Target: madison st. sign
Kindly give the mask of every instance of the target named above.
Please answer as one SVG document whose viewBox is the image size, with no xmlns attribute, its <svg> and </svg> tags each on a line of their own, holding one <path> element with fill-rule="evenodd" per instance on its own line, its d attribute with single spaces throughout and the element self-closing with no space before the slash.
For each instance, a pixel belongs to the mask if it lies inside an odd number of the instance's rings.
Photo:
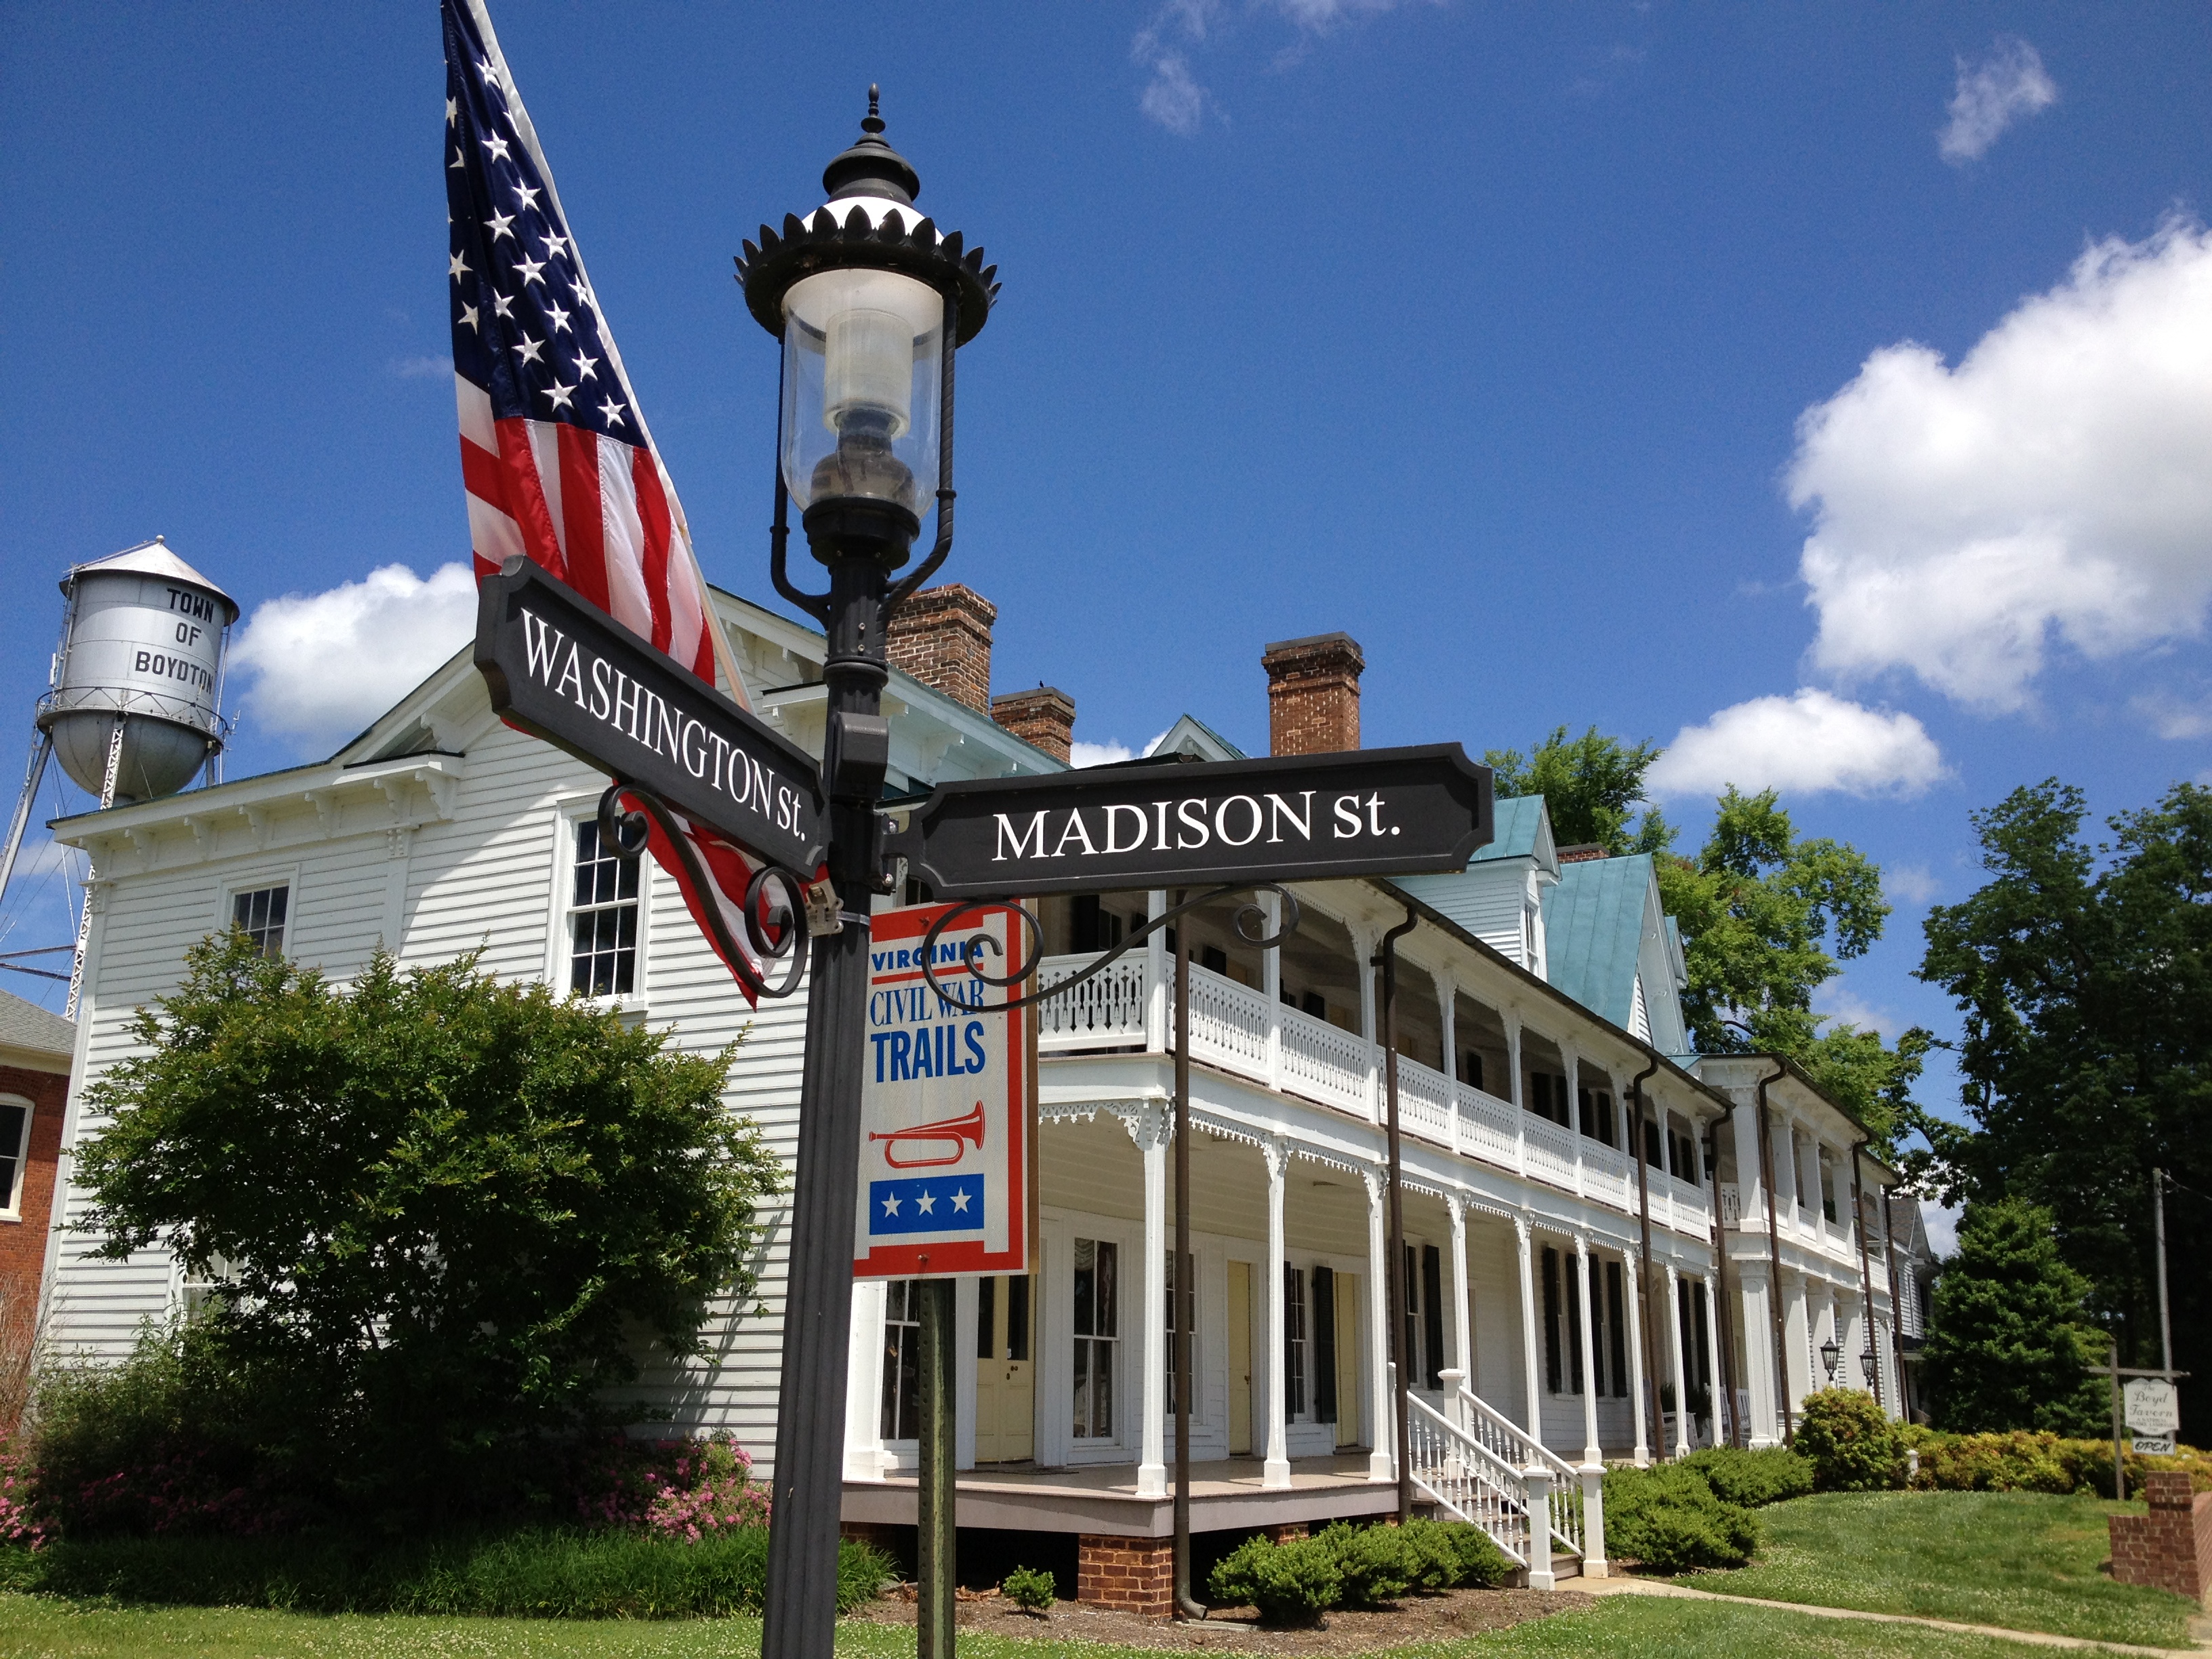
<svg viewBox="0 0 2212 1659">
<path fill-rule="evenodd" d="M 600 770 L 658 795 L 670 807 L 767 860 L 804 873 L 818 868 L 827 834 L 816 765 L 808 755 L 704 681 L 636 637 L 534 563 L 517 558 L 481 584 L 475 659 L 501 716 Z"/>
<path fill-rule="evenodd" d="M 1493 834 L 1492 773 L 1454 744 L 1218 763 L 1141 763 L 1030 778 L 946 782 L 911 809 L 905 830 L 891 838 L 890 850 L 908 858 L 910 871 L 945 899 L 1229 882 L 1305 880 L 1458 871 Z"/>
</svg>

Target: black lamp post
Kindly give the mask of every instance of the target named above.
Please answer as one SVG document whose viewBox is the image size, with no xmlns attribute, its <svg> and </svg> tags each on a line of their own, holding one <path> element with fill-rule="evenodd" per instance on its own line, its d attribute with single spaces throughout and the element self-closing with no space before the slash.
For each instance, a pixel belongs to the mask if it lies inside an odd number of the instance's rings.
<svg viewBox="0 0 2212 1659">
<path fill-rule="evenodd" d="M 832 1659 L 866 986 L 867 896 L 885 887 L 878 803 L 888 763 L 888 726 L 880 714 L 888 615 L 942 564 L 951 546 L 954 352 L 983 327 L 997 290 L 993 267 L 914 210 L 919 175 L 885 141 L 873 86 L 861 137 L 824 169 L 827 204 L 746 243 L 737 265 L 748 310 L 783 348 L 771 572 L 777 591 L 825 627 L 828 720 L 821 775 L 831 805 L 823 878 L 810 893 L 811 975 L 788 1269 L 763 1653 L 770 1659 Z M 797 498 L 811 550 L 828 570 L 829 592 L 808 594 L 792 583 L 786 568 L 788 502 Z M 932 504 L 938 512 L 934 544 L 921 565 L 895 582 Z"/>
<path fill-rule="evenodd" d="M 1822 1344 L 1820 1352 L 1825 1365 L 1829 1382 L 1832 1384 L 1835 1379 L 1841 1355 L 1840 1348 L 1832 1338 Z"/>
<path fill-rule="evenodd" d="M 1860 1358 L 1863 1373 L 1870 1390 L 1875 1383 L 1878 1363 L 1876 1353 L 1873 1347 L 1869 1346 L 1862 1352 Z"/>
</svg>

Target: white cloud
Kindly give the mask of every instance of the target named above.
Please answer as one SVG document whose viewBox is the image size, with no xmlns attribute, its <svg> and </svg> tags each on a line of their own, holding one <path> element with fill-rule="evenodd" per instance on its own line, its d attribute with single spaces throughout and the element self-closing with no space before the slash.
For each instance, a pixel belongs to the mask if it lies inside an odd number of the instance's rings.
<svg viewBox="0 0 2212 1659">
<path fill-rule="evenodd" d="M 1140 94 L 1141 112 L 1170 131 L 1184 137 L 1194 134 L 1200 125 L 1209 94 L 1191 76 L 1186 58 L 1179 52 L 1161 52 L 1152 63 L 1152 76 Z"/>
<path fill-rule="evenodd" d="M 1198 132 L 1209 109 L 1220 118 L 1219 104 L 1193 72 L 1190 53 L 1220 33 L 1224 13 L 1223 0 L 1166 0 L 1150 22 L 1132 39 L 1132 58 L 1151 72 L 1138 98 L 1142 114 L 1178 136 L 1189 137 Z M 1312 41 L 1330 33 L 1353 16 L 1395 10 L 1403 0 L 1254 0 L 1249 10 L 1271 12 L 1292 27 L 1296 38 L 1273 56 L 1274 68 L 1288 69 L 1302 60 Z"/>
<path fill-rule="evenodd" d="M 2164 690 L 2142 694 L 2131 700 L 2130 707 L 2148 721 L 2159 737 L 2171 740 L 2193 739 L 2212 734 L 2212 698 L 2185 699 Z"/>
<path fill-rule="evenodd" d="M 1891 1030 L 1895 1023 L 1887 1012 L 1868 1003 L 1838 981 L 1831 981 L 1819 989 L 1814 995 L 1814 1012 L 1826 1021 L 1852 1026 L 1859 1030 L 1881 1034 Z"/>
<path fill-rule="evenodd" d="M 1885 867 L 1882 872 L 1884 891 L 1887 897 L 1912 904 L 1927 904 L 1936 899 L 1942 890 L 1942 884 L 1925 865 L 1897 865 Z"/>
<path fill-rule="evenodd" d="M 2001 711 L 2025 706 L 2054 639 L 2095 659 L 2200 633 L 2212 591 L 2212 231 L 2177 219 L 2140 244 L 2112 238 L 2086 250 L 2058 287 L 2021 301 L 1950 369 L 1930 348 L 1908 341 L 1875 351 L 1850 385 L 1802 416 L 1786 485 L 1791 505 L 1815 514 L 1799 567 L 1820 620 L 1813 661 L 1843 678 L 1903 669 L 1957 700 Z"/>
<path fill-rule="evenodd" d="M 1071 743 L 1070 764 L 1078 769 L 1121 763 L 1134 757 L 1133 751 L 1126 744 L 1113 740 L 1101 744 L 1076 739 Z"/>
<path fill-rule="evenodd" d="M 1957 1251 L 1957 1231 L 1963 1207 L 1943 1205 L 1931 1199 L 1923 1198 L 1920 1202 L 1923 1224 L 1932 1253 L 1939 1259 L 1952 1255 Z"/>
<path fill-rule="evenodd" d="M 398 378 L 449 378 L 453 373 L 451 356 L 421 355 L 394 360 L 391 366 L 392 373 Z"/>
<path fill-rule="evenodd" d="M 449 562 L 424 580 L 398 563 L 377 568 L 362 580 L 316 593 L 287 595 L 258 605 L 231 651 L 232 667 L 254 677 L 243 701 L 246 710 L 265 732 L 296 739 L 301 750 L 320 751 L 356 735 L 468 641 L 473 627 L 476 586 L 469 566 Z"/>
<path fill-rule="evenodd" d="M 1702 726 L 1683 727 L 1650 769 L 1649 783 L 1662 796 L 1711 794 L 1729 785 L 1751 792 L 1772 787 L 1791 795 L 1836 791 L 1859 796 L 1912 796 L 1923 792 L 1943 774 L 1941 753 L 1917 719 L 1908 714 L 1874 710 L 1810 687 L 1787 697 L 1770 695 L 1722 709 Z"/>
<path fill-rule="evenodd" d="M 1956 167 L 1980 158 L 2016 118 L 2037 113 L 2057 101 L 2058 91 L 2033 47 L 2022 39 L 2000 36 L 1988 56 L 1974 64 L 1958 59 L 1956 88 L 1948 107 L 1950 121 L 1939 135 L 1939 153 L 1945 161 Z"/>
</svg>

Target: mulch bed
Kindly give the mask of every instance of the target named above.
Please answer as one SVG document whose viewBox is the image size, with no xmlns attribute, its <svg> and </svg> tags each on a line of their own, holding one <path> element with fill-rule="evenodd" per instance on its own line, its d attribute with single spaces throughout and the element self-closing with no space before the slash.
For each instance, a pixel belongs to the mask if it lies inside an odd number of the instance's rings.
<svg viewBox="0 0 2212 1659">
<path fill-rule="evenodd" d="M 1395 1608 L 1368 1612 L 1334 1610 L 1319 1628 L 1271 1629 L 1261 1626 L 1250 1607 L 1218 1610 L 1203 1622 L 1180 1623 L 1152 1620 L 1085 1603 L 1059 1601 L 1044 1618 L 1024 1614 L 996 1591 L 960 1591 L 956 1620 L 960 1630 L 1033 1640 L 1085 1641 L 1172 1651 L 1206 1650 L 1274 1656 L 1356 1656 L 1419 1641 L 1433 1641 L 1493 1631 L 1587 1604 L 1586 1599 L 1569 1592 L 1462 1589 L 1431 1596 L 1407 1596 Z M 900 1585 L 852 1616 L 887 1624 L 913 1625 L 916 1612 L 912 1585 Z"/>
</svg>

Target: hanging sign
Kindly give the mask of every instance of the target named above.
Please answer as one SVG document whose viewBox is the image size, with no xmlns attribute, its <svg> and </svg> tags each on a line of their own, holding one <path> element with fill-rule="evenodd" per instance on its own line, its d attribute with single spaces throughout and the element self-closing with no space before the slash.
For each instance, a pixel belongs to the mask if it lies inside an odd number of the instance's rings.
<svg viewBox="0 0 2212 1659">
<path fill-rule="evenodd" d="M 2161 1378 L 2139 1377 L 2128 1381 L 2123 1388 L 2123 1418 L 2132 1434 L 2132 1449 L 2140 1454 L 2172 1455 L 2179 1425 L 2178 1389 L 2174 1382 Z"/>
<path fill-rule="evenodd" d="M 957 1002 L 949 1006 L 923 977 L 923 935 L 951 906 L 931 905 L 878 913 L 872 917 L 854 1256 L 857 1277 L 901 1278 L 1029 1272 L 1036 1213 L 1034 1028 L 1030 1010 L 984 1009 L 1006 994 L 961 969 L 972 940 L 987 970 L 994 971 L 1023 945 L 1020 915 L 1006 905 L 969 909 L 935 945 L 937 981 Z"/>
<path fill-rule="evenodd" d="M 1217 763 L 1136 763 L 1024 778 L 948 781 L 910 810 L 905 829 L 890 839 L 890 850 L 909 859 L 910 872 L 945 898 L 1198 885 L 1212 883 L 1340 878 L 1460 871 L 1493 834 L 1492 774 L 1454 744 Z"/>
<path fill-rule="evenodd" d="M 828 836 L 817 768 L 809 755 L 711 685 L 629 631 L 534 562 L 517 557 L 481 583 L 475 660 L 501 717 L 599 770 L 655 793 L 671 807 L 763 860 L 807 874 L 817 869 Z"/>
</svg>

